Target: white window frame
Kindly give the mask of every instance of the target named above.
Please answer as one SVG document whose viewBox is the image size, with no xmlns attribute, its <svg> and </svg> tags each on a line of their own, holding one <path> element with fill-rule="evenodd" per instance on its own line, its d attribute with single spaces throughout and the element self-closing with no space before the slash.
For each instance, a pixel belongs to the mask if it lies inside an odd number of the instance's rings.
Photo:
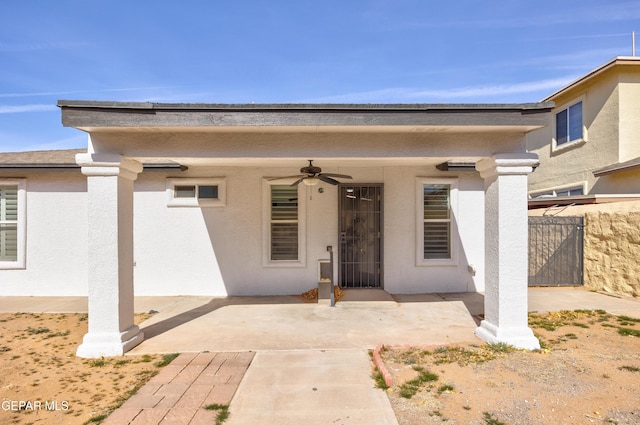
<svg viewBox="0 0 640 425">
<path fill-rule="evenodd" d="M 458 227 L 456 223 L 456 218 L 458 215 L 458 178 L 441 178 L 419 177 L 416 180 L 416 266 L 458 266 L 458 246 L 459 242 Z M 445 184 L 450 186 L 449 202 L 450 206 L 450 254 L 450 258 L 442 259 L 424 259 L 424 205 L 423 203 L 424 189 L 425 184 Z"/>
<path fill-rule="evenodd" d="M 562 191 L 577 189 L 581 189 L 584 195 L 574 195 L 577 196 L 583 196 L 587 194 L 587 181 L 582 182 L 569 184 L 567 185 L 563 185 L 536 191 L 534 192 L 530 192 L 531 199 L 537 199 L 542 195 L 546 195 L 542 198 L 546 197 L 549 198 L 554 197 L 558 197 L 557 192 Z"/>
<path fill-rule="evenodd" d="M 167 202 L 167 207 L 221 207 L 226 205 L 226 179 L 223 177 L 216 177 L 214 178 L 168 178 L 166 182 Z M 209 199 L 199 199 L 197 195 L 199 186 L 218 186 L 218 197 Z M 175 191 L 178 186 L 195 186 L 195 196 L 186 198 L 175 196 Z"/>
<path fill-rule="evenodd" d="M 570 149 L 583 144 L 587 143 L 587 128 L 585 124 L 585 96 L 580 97 L 562 105 L 554 110 L 552 121 L 552 142 L 551 144 L 552 152 L 561 152 L 565 150 Z M 569 108 L 579 103 L 582 103 L 582 120 L 581 124 L 582 128 L 582 138 L 570 141 L 558 145 L 557 136 L 557 115 L 566 110 L 568 115 Z"/>
<path fill-rule="evenodd" d="M 17 231 L 17 261 L 8 261 L 0 260 L 0 270 L 5 269 L 22 269 L 26 268 L 26 185 L 26 179 L 0 179 L 0 186 L 17 186 L 18 190 L 17 195 L 18 208 Z"/>
<path fill-rule="evenodd" d="M 265 177 L 262 181 L 262 193 L 263 217 L 262 221 L 263 235 L 262 253 L 264 267 L 288 268 L 297 267 L 306 267 L 306 190 L 307 186 L 300 184 L 297 187 L 298 201 L 298 256 L 297 260 L 271 260 L 271 186 L 276 185 L 285 185 L 292 184 L 297 178 L 270 180 Z"/>
</svg>

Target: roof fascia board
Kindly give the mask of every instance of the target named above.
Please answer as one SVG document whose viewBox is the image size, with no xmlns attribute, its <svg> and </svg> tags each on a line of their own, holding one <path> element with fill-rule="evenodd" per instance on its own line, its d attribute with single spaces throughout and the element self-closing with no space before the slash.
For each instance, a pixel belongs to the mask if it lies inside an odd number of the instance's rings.
<svg viewBox="0 0 640 425">
<path fill-rule="evenodd" d="M 635 159 L 627 162 L 613 164 L 593 171 L 593 175 L 596 177 L 606 176 L 607 175 L 636 170 L 640 169 L 640 157 Z"/>
<path fill-rule="evenodd" d="M 119 127 L 197 127 L 318 126 L 436 126 L 528 126 L 541 127 L 547 124 L 547 114 L 553 107 L 554 103 L 475 105 L 294 105 L 271 104 L 267 105 L 167 104 L 68 101 L 59 101 L 58 106 L 62 107 L 62 120 L 64 126 L 84 129 Z"/>
</svg>

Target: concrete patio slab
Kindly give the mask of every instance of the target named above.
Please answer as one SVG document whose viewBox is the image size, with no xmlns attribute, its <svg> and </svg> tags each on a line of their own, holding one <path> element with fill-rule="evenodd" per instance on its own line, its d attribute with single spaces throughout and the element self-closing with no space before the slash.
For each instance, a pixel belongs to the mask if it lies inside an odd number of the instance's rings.
<svg viewBox="0 0 640 425">
<path fill-rule="evenodd" d="M 303 302 L 295 296 L 264 297 L 193 298 L 174 304 L 140 325 L 146 339 L 129 353 L 135 354 L 200 351 L 242 351 L 312 349 L 371 349 L 382 342 L 388 345 L 425 345 L 476 341 L 474 334 L 477 323 L 470 311 L 481 311 L 482 294 L 466 294 L 392 297 L 379 289 L 376 294 L 363 292 L 364 298 L 351 294 L 347 300 L 338 302 L 335 307 Z"/>
<path fill-rule="evenodd" d="M 640 318 L 640 299 L 612 294 L 606 294 L 598 292 L 593 292 L 580 287 L 535 287 L 529 288 L 528 295 L 529 312 L 548 312 L 566 310 L 586 309 L 587 310 L 604 310 L 611 314 L 618 315 L 624 315 L 637 318 Z"/>
<path fill-rule="evenodd" d="M 338 350 L 266 351 L 257 353 L 230 405 L 231 416 L 226 423 L 230 425 L 250 425 L 262 423 L 285 425 L 304 424 L 308 425 L 345 424 L 391 425 L 398 424 L 388 398 L 384 392 L 374 387 L 371 377 L 370 360 L 366 350 L 358 349 Z"/>
</svg>

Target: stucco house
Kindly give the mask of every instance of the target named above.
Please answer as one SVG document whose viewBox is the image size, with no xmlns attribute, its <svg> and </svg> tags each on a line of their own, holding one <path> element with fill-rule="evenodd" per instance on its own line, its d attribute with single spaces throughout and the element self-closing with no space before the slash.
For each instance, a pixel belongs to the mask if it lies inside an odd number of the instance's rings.
<svg viewBox="0 0 640 425">
<path fill-rule="evenodd" d="M 142 341 L 144 335 L 133 322 L 133 295 L 204 295 L 208 296 L 298 294 L 316 287 L 331 248 L 335 254 L 334 283 L 349 288 L 382 288 L 391 293 L 484 292 L 486 316 L 475 334 L 487 341 L 499 341 L 526 348 L 540 347 L 527 324 L 527 178 L 537 164 L 537 156 L 526 152 L 526 135 L 547 125 L 553 103 L 493 105 L 411 105 L 171 104 L 86 101 L 59 101 L 64 125 L 88 133 L 87 150 L 0 154 L 0 283 L 0 295 L 89 295 L 89 330 L 77 354 L 84 357 L 121 354 Z"/>
<path fill-rule="evenodd" d="M 530 205 L 534 207 L 552 204 L 595 203 L 634 199 L 640 199 L 640 57 L 616 57 L 547 97 L 542 102 L 554 102 L 556 106 L 550 115 L 548 125 L 527 135 L 527 149 L 539 156 L 540 166 L 529 178 Z"/>
</svg>

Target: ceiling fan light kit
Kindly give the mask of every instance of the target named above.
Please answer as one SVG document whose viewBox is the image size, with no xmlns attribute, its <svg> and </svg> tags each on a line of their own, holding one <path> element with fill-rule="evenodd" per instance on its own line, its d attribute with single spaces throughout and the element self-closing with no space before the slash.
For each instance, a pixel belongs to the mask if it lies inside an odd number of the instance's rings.
<svg viewBox="0 0 640 425">
<path fill-rule="evenodd" d="M 312 178 L 307 178 L 303 179 L 303 183 L 308 186 L 314 186 L 318 184 L 320 180 L 321 179 L 319 179 L 315 177 L 310 177 Z"/>
</svg>

